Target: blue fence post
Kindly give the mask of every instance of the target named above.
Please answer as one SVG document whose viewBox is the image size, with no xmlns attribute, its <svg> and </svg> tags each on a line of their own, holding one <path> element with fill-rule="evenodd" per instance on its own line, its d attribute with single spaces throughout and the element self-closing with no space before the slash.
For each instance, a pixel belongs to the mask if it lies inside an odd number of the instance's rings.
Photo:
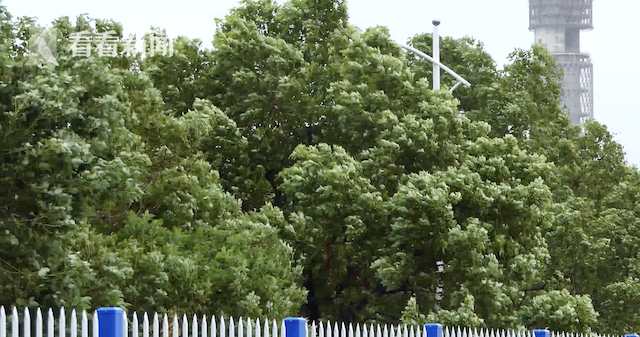
<svg viewBox="0 0 640 337">
<path fill-rule="evenodd" d="M 424 328 L 426 332 L 426 337 L 442 337 L 443 335 L 443 329 L 441 324 L 426 324 L 425 323 Z"/>
<path fill-rule="evenodd" d="M 99 337 L 127 337 L 123 335 L 123 309 L 119 308 L 101 308 L 96 312 L 98 313 L 99 333 Z"/>
<path fill-rule="evenodd" d="M 306 337 L 306 319 L 297 317 L 289 317 L 284 319 L 285 327 L 285 331 L 286 337 Z"/>
<path fill-rule="evenodd" d="M 550 331 L 548 330 L 534 330 L 534 337 L 550 337 Z M 102 337 L 101 335 L 100 337 Z"/>
</svg>

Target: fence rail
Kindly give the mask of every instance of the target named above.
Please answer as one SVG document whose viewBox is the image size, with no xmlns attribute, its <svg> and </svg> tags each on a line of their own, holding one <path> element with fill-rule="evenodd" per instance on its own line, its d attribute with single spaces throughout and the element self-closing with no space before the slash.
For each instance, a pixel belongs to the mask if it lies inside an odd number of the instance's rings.
<svg viewBox="0 0 640 337">
<path fill-rule="evenodd" d="M 116 320 L 121 320 L 122 333 L 118 337 L 288 337 L 284 320 L 259 319 L 207 316 L 199 316 L 194 315 L 190 318 L 186 315 L 180 316 L 155 313 L 151 314 L 134 312 L 129 314 L 122 310 Z M 4 307 L 0 307 L 0 337 L 114 337 L 100 335 L 100 311 L 94 311 L 91 315 L 81 310 L 79 324 L 76 310 L 72 310 L 68 320 L 64 308 L 60 309 L 56 319 L 52 309 L 48 309 L 45 322 L 41 308 L 34 309 L 35 320 L 31 319 L 32 311 L 26 308 L 20 312 L 16 307 L 12 307 L 11 314 L 8 318 Z M 423 326 L 338 323 L 329 321 L 304 324 L 304 334 L 296 337 L 432 337 Z M 541 337 L 532 331 L 517 331 L 505 329 L 476 329 L 456 327 L 443 327 L 438 337 Z M 546 337 L 620 337 L 613 335 L 583 334 L 556 332 L 547 332 Z M 105 320 L 105 324 L 114 323 Z"/>
</svg>

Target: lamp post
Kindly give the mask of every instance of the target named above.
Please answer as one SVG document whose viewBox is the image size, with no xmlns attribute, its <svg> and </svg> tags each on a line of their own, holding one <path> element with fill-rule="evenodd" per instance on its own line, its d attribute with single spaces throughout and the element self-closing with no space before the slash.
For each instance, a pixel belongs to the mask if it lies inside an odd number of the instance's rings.
<svg viewBox="0 0 640 337">
<path fill-rule="evenodd" d="M 455 78 L 459 82 L 450 89 L 452 93 L 458 86 L 462 84 L 470 88 L 471 84 L 459 75 L 444 65 L 440 61 L 439 35 L 438 26 L 442 23 L 438 20 L 433 20 L 434 29 L 433 30 L 433 52 L 434 56 L 432 57 L 414 48 L 402 44 L 401 47 L 427 60 L 433 64 L 433 90 L 440 90 L 440 68 Z"/>
<path fill-rule="evenodd" d="M 455 78 L 459 82 L 450 89 L 452 93 L 459 85 L 463 84 L 468 87 L 472 85 L 459 75 L 444 65 L 440 61 L 440 56 L 439 33 L 438 26 L 442 23 L 438 20 L 432 20 L 433 27 L 433 57 L 430 57 L 424 53 L 412 47 L 401 45 L 403 48 L 414 53 L 419 56 L 427 60 L 433 64 L 433 90 L 440 90 L 440 70 L 441 68 Z M 435 307 L 436 311 L 441 310 L 439 305 L 443 292 L 443 285 L 440 276 L 435 293 L 436 304 Z M 439 274 L 444 272 L 444 261 L 441 260 L 436 262 L 437 268 L 437 273 Z"/>
<path fill-rule="evenodd" d="M 438 27 L 440 24 L 440 20 L 433 20 L 432 23 L 434 27 L 433 28 L 433 58 L 437 62 L 433 64 L 433 86 L 434 90 L 440 90 L 440 68 L 437 63 L 440 63 L 440 55 L 439 36 L 439 32 Z"/>
</svg>

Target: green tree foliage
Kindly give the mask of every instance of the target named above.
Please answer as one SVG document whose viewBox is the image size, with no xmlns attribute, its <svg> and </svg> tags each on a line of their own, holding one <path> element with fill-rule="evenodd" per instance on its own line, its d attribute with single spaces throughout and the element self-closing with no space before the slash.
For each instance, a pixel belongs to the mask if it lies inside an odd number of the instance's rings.
<svg viewBox="0 0 640 337">
<path fill-rule="evenodd" d="M 282 5 L 270 0 L 246 0 L 220 21 L 213 37 L 214 50 L 201 49 L 201 41 L 179 36 L 174 42 L 174 54 L 74 57 L 69 49 L 72 32 L 123 32 L 116 22 L 85 17 L 56 19 L 58 65 L 32 64 L 27 42 L 37 27 L 33 18 L 13 19 L 3 7 L 0 13 L 0 236 L 0 301 L 30 306 L 66 306 L 82 309 L 113 305 L 139 310 L 280 318 L 302 314 L 311 319 L 420 324 L 431 322 L 472 327 L 543 328 L 573 332 L 626 333 L 640 327 L 640 317 L 633 311 L 639 304 L 640 173 L 626 164 L 622 148 L 603 125 L 591 121 L 582 128 L 571 126 L 560 104 L 560 75 L 551 56 L 541 47 L 514 51 L 501 71 L 481 43 L 471 38 L 442 38 L 442 62 L 473 83 L 454 92 L 430 90 L 431 64 L 403 51 L 383 26 L 360 32 L 349 24 L 346 3 L 341 0 L 292 0 Z M 415 35 L 408 44 L 431 54 L 431 34 Z M 161 28 L 152 28 L 145 38 L 167 34 Z M 453 87 L 455 80 L 443 74 L 443 88 Z"/>
<path fill-rule="evenodd" d="M 228 136 L 239 135 L 234 122 L 207 101 L 194 101 L 189 111 L 179 111 L 183 106 L 165 106 L 163 98 L 146 73 L 133 71 L 128 66 L 140 61 L 138 56 L 118 60 L 96 57 L 74 57 L 65 51 L 70 32 L 90 29 L 93 33 L 112 29 L 81 16 L 73 26 L 66 17 L 55 22 L 62 52 L 58 56 L 59 67 L 25 65 L 15 36 L 32 31 L 23 25 L 18 32 L 8 13 L 3 12 L 5 29 L 2 45 L 18 52 L 4 54 L 3 108 L 0 135 L 2 139 L 0 223 L 6 248 L 2 252 L 2 302 L 33 306 L 68 306 L 85 309 L 108 305 L 125 306 L 149 310 L 282 317 L 295 313 L 303 302 L 305 291 L 298 285 L 302 268 L 296 265 L 291 247 L 278 238 L 278 229 L 271 222 L 283 217 L 276 211 L 243 213 L 239 202 L 224 190 L 212 165 L 223 161 L 203 151 L 220 147 L 229 153 L 242 148 L 242 141 L 235 142 Z"/>
</svg>

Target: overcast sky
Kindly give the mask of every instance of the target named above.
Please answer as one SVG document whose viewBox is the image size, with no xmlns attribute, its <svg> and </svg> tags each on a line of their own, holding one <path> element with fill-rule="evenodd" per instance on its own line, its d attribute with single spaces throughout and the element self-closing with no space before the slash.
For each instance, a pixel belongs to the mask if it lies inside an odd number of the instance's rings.
<svg viewBox="0 0 640 337">
<path fill-rule="evenodd" d="M 533 42 L 533 33 L 528 31 L 528 0 L 385 0 L 349 0 L 348 4 L 351 23 L 361 28 L 379 25 L 388 27 L 394 39 L 404 43 L 412 35 L 432 31 L 431 20 L 437 18 L 441 20 L 440 34 L 454 37 L 471 36 L 483 42 L 489 52 L 500 65 L 504 64 L 509 53 L 516 48 L 529 48 Z M 629 163 L 640 166 L 640 131 L 636 129 L 640 122 L 640 107 L 630 99 L 639 95 L 636 79 L 640 78 L 640 69 L 633 61 L 640 53 L 640 47 L 636 43 L 640 25 L 635 25 L 640 8 L 640 0 L 594 0 L 594 31 L 582 33 L 582 51 L 590 53 L 594 64 L 595 119 L 606 125 L 624 147 Z M 135 33 L 139 36 L 147 32 L 150 26 L 165 28 L 170 37 L 182 35 L 203 40 L 210 47 L 215 28 L 214 18 L 223 18 L 231 8 L 237 6 L 238 0 L 183 0 L 175 2 L 120 0 L 98 1 L 76 0 L 5 0 L 1 2 L 15 16 L 35 16 L 42 25 L 47 25 L 54 19 L 61 16 L 75 17 L 85 12 L 92 18 L 113 19 L 124 24 L 125 34 Z"/>
</svg>

